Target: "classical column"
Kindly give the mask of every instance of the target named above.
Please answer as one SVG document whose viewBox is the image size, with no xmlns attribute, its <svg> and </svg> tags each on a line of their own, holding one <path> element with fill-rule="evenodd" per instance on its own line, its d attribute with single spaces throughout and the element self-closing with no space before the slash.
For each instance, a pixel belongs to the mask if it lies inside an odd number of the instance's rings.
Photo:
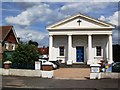
<svg viewBox="0 0 120 90">
<path fill-rule="evenodd" d="M 72 35 L 68 35 L 68 58 L 67 65 L 72 65 L 72 62 L 71 57 L 72 55 L 71 54 L 72 50 L 71 52 L 72 44 Z"/>
<path fill-rule="evenodd" d="M 92 57 L 92 53 L 91 55 L 92 51 L 91 53 L 92 49 L 92 37 L 90 33 L 88 36 L 88 59 L 87 63 L 88 65 L 92 64 L 92 60 L 93 62 Z"/>
<path fill-rule="evenodd" d="M 108 49 L 109 40 L 107 40 L 106 47 L 106 60 L 109 61 L 109 60 L 108 56 L 109 58 L 108 54 L 109 50 L 108 52 L 109 48 Z"/>
<path fill-rule="evenodd" d="M 109 38 L 108 49 L 108 53 L 109 51 L 108 56 L 108 60 L 109 58 L 108 62 L 110 65 L 113 61 L 113 56 L 112 52 L 113 54 L 112 47 L 112 36 L 113 35 L 109 34 Z"/>
<path fill-rule="evenodd" d="M 52 60 L 52 53 L 53 41 L 53 35 L 49 35 L 49 60 Z"/>
</svg>

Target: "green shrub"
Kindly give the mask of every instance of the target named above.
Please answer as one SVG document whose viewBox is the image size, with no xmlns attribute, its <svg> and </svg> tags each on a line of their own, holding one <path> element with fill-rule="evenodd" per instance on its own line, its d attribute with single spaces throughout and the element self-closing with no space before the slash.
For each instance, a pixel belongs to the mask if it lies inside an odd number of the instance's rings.
<svg viewBox="0 0 120 90">
<path fill-rule="evenodd" d="M 11 59 L 12 63 L 12 66 L 16 68 L 30 68 L 31 65 L 33 68 L 35 61 L 37 61 L 39 57 L 39 55 L 37 49 L 37 47 L 33 45 L 25 44 L 27 43 L 21 43 L 23 44 L 19 44 L 17 49 L 14 51 Z"/>
</svg>

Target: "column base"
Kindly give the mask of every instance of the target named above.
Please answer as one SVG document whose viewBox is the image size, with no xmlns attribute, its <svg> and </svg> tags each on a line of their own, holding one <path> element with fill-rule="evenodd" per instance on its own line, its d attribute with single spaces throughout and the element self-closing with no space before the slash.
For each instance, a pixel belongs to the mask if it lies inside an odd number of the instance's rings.
<svg viewBox="0 0 120 90">
<path fill-rule="evenodd" d="M 72 65 L 72 60 L 68 60 L 67 63 L 67 65 Z"/>
<path fill-rule="evenodd" d="M 112 61 L 108 61 L 108 64 L 112 64 L 114 62 Z"/>
</svg>

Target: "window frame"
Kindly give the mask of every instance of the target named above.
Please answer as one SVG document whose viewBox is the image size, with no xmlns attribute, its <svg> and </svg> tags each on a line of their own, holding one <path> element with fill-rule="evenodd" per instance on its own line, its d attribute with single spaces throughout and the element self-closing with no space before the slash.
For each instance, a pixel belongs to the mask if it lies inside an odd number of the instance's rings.
<svg viewBox="0 0 120 90">
<path fill-rule="evenodd" d="M 15 44 L 13 42 L 11 45 L 12 50 L 15 50 Z"/>
<path fill-rule="evenodd" d="M 64 46 L 59 46 L 59 56 L 65 56 L 65 50 Z M 62 51 L 60 50 L 63 49 Z"/>
<path fill-rule="evenodd" d="M 102 56 L 102 47 L 100 46 L 96 46 L 96 55 L 97 57 Z M 98 47 L 100 50 L 101 51 L 98 51 Z"/>
<path fill-rule="evenodd" d="M 7 42 L 4 43 L 4 48 L 7 49 L 8 49 L 9 46 Z"/>
</svg>

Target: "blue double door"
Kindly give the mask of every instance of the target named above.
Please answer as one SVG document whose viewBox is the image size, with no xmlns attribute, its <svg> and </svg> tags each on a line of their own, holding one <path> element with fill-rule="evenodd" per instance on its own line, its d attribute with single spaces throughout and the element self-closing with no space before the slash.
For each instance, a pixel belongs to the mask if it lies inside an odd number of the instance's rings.
<svg viewBox="0 0 120 90">
<path fill-rule="evenodd" d="M 76 49 L 76 62 L 84 62 L 84 46 L 77 46 Z"/>
</svg>

